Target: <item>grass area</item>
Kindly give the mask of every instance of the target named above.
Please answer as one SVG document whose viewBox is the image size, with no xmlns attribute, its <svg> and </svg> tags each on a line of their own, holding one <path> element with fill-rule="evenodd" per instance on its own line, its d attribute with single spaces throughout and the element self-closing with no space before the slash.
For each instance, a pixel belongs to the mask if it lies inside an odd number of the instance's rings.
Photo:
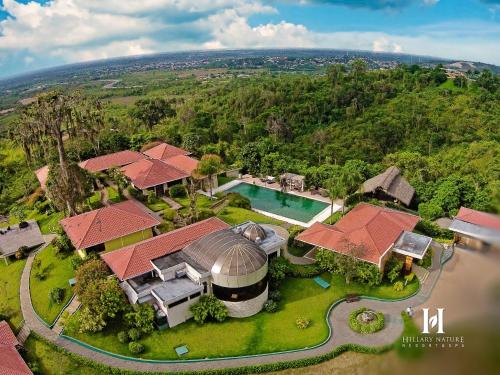
<svg viewBox="0 0 500 375">
<path fill-rule="evenodd" d="M 326 312 L 332 303 L 350 293 L 358 293 L 383 298 L 400 298 L 411 294 L 418 289 L 418 281 L 414 281 L 406 287 L 404 291 L 396 292 L 390 284 L 373 287 L 357 284 L 346 285 L 343 277 L 326 273 L 321 277 L 332 285 L 326 290 L 319 286 L 311 279 L 287 278 L 281 287 L 282 297 L 279 310 L 275 313 L 262 312 L 252 317 L 241 319 L 229 319 L 222 323 L 207 323 L 200 326 L 192 320 L 173 328 L 161 332 L 157 331 L 139 341 L 145 345 L 146 351 L 140 357 L 152 359 L 177 359 L 174 348 L 180 345 L 188 345 L 189 351 L 185 358 L 197 358 L 254 354 L 301 348 L 317 344 L 325 340 L 328 334 L 328 329 L 325 319 Z M 115 335 L 123 328 L 119 322 L 114 322 L 102 332 L 95 334 L 87 334 L 79 333 L 77 319 L 78 315 L 74 315 L 67 324 L 65 333 L 94 346 L 116 353 L 131 356 L 126 344 L 121 344 Z M 312 324 L 305 330 L 297 328 L 295 322 L 298 317 L 311 318 Z"/>
<path fill-rule="evenodd" d="M 209 208 L 212 205 L 216 202 L 216 200 L 212 200 L 208 197 L 204 195 L 198 194 L 196 200 L 196 204 L 198 208 L 205 209 Z M 185 208 L 189 207 L 189 199 L 188 197 L 185 197 L 181 198 L 175 198 L 173 199 Z"/>
<path fill-rule="evenodd" d="M 0 314 L 4 315 L 12 326 L 17 327 L 23 320 L 21 312 L 19 296 L 20 281 L 22 272 L 26 261 L 24 260 L 19 260 L 13 261 L 7 266 L 2 258 L 0 261 Z"/>
<path fill-rule="evenodd" d="M 46 323 L 51 324 L 64 306 L 68 302 L 72 295 L 72 290 L 67 281 L 75 275 L 71 265 L 71 256 L 62 257 L 56 255 L 53 247 L 50 245 L 37 254 L 35 260 L 40 260 L 41 264 L 39 270 L 46 274 L 45 280 L 38 280 L 35 276 L 38 271 L 36 268 L 33 268 L 30 275 L 30 287 L 31 297 L 34 308 L 37 313 Z M 66 291 L 64 297 L 62 304 L 55 304 L 49 301 L 49 294 L 52 289 L 57 287 L 62 288 Z"/>
<path fill-rule="evenodd" d="M 275 219 L 253 211 L 241 208 L 227 206 L 219 212 L 217 216 L 222 220 L 231 225 L 239 224 L 245 221 L 250 220 L 257 223 L 266 223 L 278 225 L 282 224 L 283 222 L 279 220 Z"/>
<path fill-rule="evenodd" d="M 42 234 L 57 233 L 59 229 L 60 225 L 59 226 L 59 221 L 64 218 L 64 212 L 56 212 L 50 215 L 42 214 L 37 217 L 37 221 L 39 225 Z"/>
<path fill-rule="evenodd" d="M 217 176 L 218 186 L 221 186 L 236 179 L 236 177 L 228 177 L 220 175 Z"/>
<path fill-rule="evenodd" d="M 122 199 L 115 188 L 111 187 L 107 187 L 108 199 L 113 202 L 116 203 L 118 203 L 122 201 Z"/>
<path fill-rule="evenodd" d="M 49 345 L 43 341 L 31 335 L 24 344 L 26 351 L 27 362 L 37 364 L 41 374 L 48 375 L 61 375 L 65 374 L 82 375 L 91 375 L 96 374 L 96 369 L 91 367 L 86 366 L 79 363 L 67 355 L 55 350 Z"/>
<path fill-rule="evenodd" d="M 300 246 L 290 245 L 292 246 L 288 246 L 288 252 L 293 255 L 298 257 L 302 257 L 303 256 L 312 249 L 312 246 Z"/>
<path fill-rule="evenodd" d="M 148 208 L 155 212 L 163 211 L 165 209 L 170 207 L 165 201 L 158 199 L 153 203 L 148 203 L 146 204 Z"/>
</svg>

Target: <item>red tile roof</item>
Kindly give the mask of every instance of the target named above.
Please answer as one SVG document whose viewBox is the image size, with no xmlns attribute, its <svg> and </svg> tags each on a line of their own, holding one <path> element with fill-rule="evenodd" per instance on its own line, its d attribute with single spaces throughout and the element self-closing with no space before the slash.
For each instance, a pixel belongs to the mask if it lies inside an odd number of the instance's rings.
<svg viewBox="0 0 500 375">
<path fill-rule="evenodd" d="M 0 321 L 0 375 L 18 375 L 33 374 L 30 370 L 18 352 L 15 346 L 19 344 L 16 338 L 10 327 L 6 321 Z"/>
<path fill-rule="evenodd" d="M 138 152 L 127 150 L 122 151 L 89 159 L 79 163 L 79 167 L 86 169 L 91 172 L 95 172 L 102 171 L 115 167 L 121 167 L 132 163 L 145 158 L 145 156 Z"/>
<path fill-rule="evenodd" d="M 413 215 L 398 211 L 380 207 L 364 203 L 360 203 L 353 209 L 343 217 L 334 225 L 329 225 L 317 222 L 296 237 L 300 241 L 325 248 L 333 251 L 346 254 L 349 250 L 350 244 L 359 245 L 363 244 L 366 252 L 358 257 L 361 259 L 378 265 L 381 257 L 398 238 L 403 231 L 412 231 L 420 219 L 418 216 Z"/>
<path fill-rule="evenodd" d="M 173 181 L 179 180 L 191 176 L 188 173 L 156 159 L 144 159 L 128 165 L 120 169 L 132 182 L 138 189 L 145 189 Z"/>
<path fill-rule="evenodd" d="M 76 249 L 87 248 L 96 245 L 140 231 L 144 229 L 150 228 L 161 223 L 158 219 L 149 214 L 139 203 L 132 201 L 126 201 L 75 216 L 66 218 L 60 221 L 60 223 L 72 242 Z"/>
<path fill-rule="evenodd" d="M 182 155 L 190 155 L 191 153 L 187 151 L 177 147 L 170 145 L 166 143 L 162 143 L 150 149 L 143 152 L 143 153 L 151 158 L 155 159 L 164 160 L 175 156 Z"/>
<path fill-rule="evenodd" d="M 35 171 L 36 176 L 40 184 L 41 188 L 45 190 L 46 188 L 46 184 L 48 177 L 49 169 L 48 165 L 45 166 Z"/>
<path fill-rule="evenodd" d="M 165 233 L 156 237 L 101 255 L 102 259 L 106 262 L 120 280 L 126 280 L 153 270 L 153 266 L 150 261 L 181 250 L 192 242 L 199 239 L 204 236 L 217 231 L 229 228 L 229 225 L 217 218 L 213 217 L 170 232 Z"/>
<path fill-rule="evenodd" d="M 199 162 L 198 160 L 188 156 L 184 155 L 177 155 L 164 160 L 163 160 L 166 164 L 170 165 L 187 173 L 191 175 L 193 171 L 197 168 Z"/>
<path fill-rule="evenodd" d="M 458 213 L 455 218 L 456 219 L 469 223 L 481 226 L 492 229 L 500 230 L 500 216 L 479 211 L 471 209 L 465 207 L 461 207 Z"/>
</svg>

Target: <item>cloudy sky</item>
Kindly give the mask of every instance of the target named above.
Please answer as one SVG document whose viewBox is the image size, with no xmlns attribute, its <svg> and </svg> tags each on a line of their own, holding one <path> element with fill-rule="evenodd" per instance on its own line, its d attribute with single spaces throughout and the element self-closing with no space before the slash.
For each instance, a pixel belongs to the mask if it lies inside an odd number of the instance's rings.
<svg viewBox="0 0 500 375">
<path fill-rule="evenodd" d="M 500 0 L 232 0 L 0 0 L 0 78 L 36 69 L 69 63 L 120 56 L 179 50 L 287 47 L 303 47 L 340 48 L 398 52 L 481 61 L 500 65 Z"/>
</svg>

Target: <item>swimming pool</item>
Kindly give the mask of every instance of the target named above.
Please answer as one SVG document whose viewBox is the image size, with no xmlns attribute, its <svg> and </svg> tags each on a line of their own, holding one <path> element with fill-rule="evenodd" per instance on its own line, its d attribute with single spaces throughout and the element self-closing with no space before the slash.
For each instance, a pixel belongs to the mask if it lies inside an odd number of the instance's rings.
<svg viewBox="0 0 500 375">
<path fill-rule="evenodd" d="M 284 217 L 303 223 L 307 223 L 329 206 L 327 203 L 295 195 L 290 194 L 260 186 L 245 183 L 241 183 L 227 190 L 229 192 L 236 192 L 246 197 L 250 200 L 252 208 Z"/>
</svg>

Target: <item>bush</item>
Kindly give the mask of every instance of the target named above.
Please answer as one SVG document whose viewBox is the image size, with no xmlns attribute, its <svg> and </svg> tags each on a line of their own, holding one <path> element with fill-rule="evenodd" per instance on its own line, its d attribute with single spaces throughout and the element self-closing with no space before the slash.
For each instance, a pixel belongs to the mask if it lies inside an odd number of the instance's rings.
<svg viewBox="0 0 500 375">
<path fill-rule="evenodd" d="M 74 251 L 74 248 L 69 237 L 65 234 L 67 233 L 63 233 L 63 234 L 53 239 L 52 244 L 54 248 L 54 251 L 56 255 L 61 255 L 69 253 Z"/>
<path fill-rule="evenodd" d="M 153 331 L 154 327 L 154 319 L 155 315 L 153 307 L 147 304 L 134 304 L 132 307 L 132 311 L 126 313 L 124 316 L 126 322 L 129 327 L 138 329 L 141 333 L 149 333 Z M 134 338 L 130 337 L 134 340 Z"/>
<path fill-rule="evenodd" d="M 139 329 L 135 328 L 132 328 L 128 330 L 128 335 L 131 341 L 135 341 L 139 340 L 141 336 L 141 332 Z"/>
<path fill-rule="evenodd" d="M 241 195 L 242 194 L 232 192 L 227 194 L 228 205 L 232 207 L 235 207 L 247 209 L 251 209 L 251 203 L 249 199 Z"/>
<path fill-rule="evenodd" d="M 386 275 L 389 281 L 392 283 L 400 276 L 401 271 L 403 267 L 403 262 L 395 257 L 396 256 L 392 256 L 386 264 L 385 271 L 386 271 Z"/>
<path fill-rule="evenodd" d="M 85 264 L 85 260 L 83 259 L 78 255 L 74 255 L 70 260 L 73 271 L 74 270 L 78 269 L 84 262 Z"/>
<path fill-rule="evenodd" d="M 412 272 L 404 277 L 405 279 L 405 283 L 407 284 L 411 282 L 412 282 L 415 277 L 415 274 Z"/>
<path fill-rule="evenodd" d="M 315 264 L 307 265 L 290 264 L 287 270 L 287 275 L 298 278 L 311 278 L 319 275 L 323 272 L 321 268 Z"/>
<path fill-rule="evenodd" d="M 415 229 L 425 235 L 431 237 L 438 238 L 453 239 L 453 232 L 448 230 L 442 229 L 434 223 L 428 220 L 423 219 L 417 223 Z"/>
<path fill-rule="evenodd" d="M 222 301 L 218 300 L 215 296 L 211 295 L 204 295 L 200 297 L 199 302 L 198 302 L 190 306 L 190 310 L 193 315 L 193 318 L 197 323 L 202 324 L 208 319 L 206 318 L 211 318 L 216 321 L 221 322 L 225 320 L 228 316 L 228 312 L 227 308 Z"/>
<path fill-rule="evenodd" d="M 57 287 L 52 289 L 51 290 L 49 293 L 49 300 L 54 303 L 59 304 L 60 304 L 63 302 L 65 294 L 65 290 Z"/>
<path fill-rule="evenodd" d="M 129 194 L 134 198 L 140 201 L 142 201 L 144 200 L 144 196 L 141 191 L 138 190 L 133 187 L 134 186 L 129 186 L 128 189 Z"/>
<path fill-rule="evenodd" d="M 364 306 L 353 311 L 349 315 L 349 325 L 352 330 L 359 333 L 366 334 L 373 333 L 379 331 L 384 328 L 385 324 L 385 319 L 383 313 L 379 312 L 375 312 L 375 318 L 373 321 L 365 323 L 358 320 L 358 315 L 366 311 L 372 311 Z"/>
<path fill-rule="evenodd" d="M 428 201 L 430 202 L 424 202 L 419 204 L 418 209 L 419 215 L 426 219 L 430 220 L 434 220 L 443 216 L 444 215 L 444 211 L 440 205 L 433 201 Z"/>
<path fill-rule="evenodd" d="M 183 198 L 187 196 L 187 192 L 185 186 L 180 184 L 176 185 L 174 185 L 170 187 L 168 191 L 171 198 Z"/>
<path fill-rule="evenodd" d="M 303 231 L 305 229 L 302 227 L 297 225 L 293 225 L 289 228 L 288 229 L 289 235 L 288 242 L 288 246 L 303 244 L 302 242 L 295 244 L 295 237 Z"/>
<path fill-rule="evenodd" d="M 24 259 L 27 255 L 29 251 L 28 247 L 26 246 L 21 246 L 15 253 L 15 258 L 18 260 Z"/>
<path fill-rule="evenodd" d="M 274 300 L 272 301 L 279 302 L 281 299 L 281 292 L 278 290 L 273 290 L 269 292 L 269 299 Z"/>
<path fill-rule="evenodd" d="M 205 208 L 203 208 L 198 210 L 198 219 L 199 221 L 207 219 L 211 217 L 215 216 L 215 214 L 213 210 Z"/>
<path fill-rule="evenodd" d="M 265 302 L 263 307 L 266 312 L 273 313 L 277 311 L 278 309 L 278 305 L 274 300 L 270 299 Z"/>
<path fill-rule="evenodd" d="M 433 250 L 432 248 L 429 248 L 423 258 L 417 261 L 417 264 L 422 267 L 428 269 L 430 268 L 432 264 Z"/>
<path fill-rule="evenodd" d="M 173 220 L 176 215 L 176 211 L 168 207 L 163 210 L 163 216 L 164 220 L 170 221 L 174 221 Z"/>
<path fill-rule="evenodd" d="M 118 331 L 117 337 L 118 341 L 123 344 L 128 343 L 130 339 L 128 333 L 125 331 L 120 331 L 119 333 Z"/>
<path fill-rule="evenodd" d="M 269 267 L 268 273 L 272 283 L 278 284 L 285 278 L 290 265 L 290 262 L 286 258 L 282 257 L 277 257 L 270 262 Z"/>
<path fill-rule="evenodd" d="M 45 280 L 47 276 L 45 270 L 39 270 L 33 274 L 36 280 L 41 281 Z"/>
<path fill-rule="evenodd" d="M 138 342 L 132 341 L 129 343 L 129 351 L 134 354 L 141 354 L 144 350 L 144 346 Z"/>
<path fill-rule="evenodd" d="M 396 291 L 402 291 L 404 289 L 404 285 L 402 281 L 398 281 L 393 284 L 393 289 Z"/>
<path fill-rule="evenodd" d="M 305 329 L 310 326 L 311 322 L 311 320 L 307 318 L 301 317 L 300 317 L 296 319 L 296 324 L 297 328 L 301 329 Z"/>
<path fill-rule="evenodd" d="M 149 194 L 147 196 L 147 203 L 150 204 L 154 204 L 158 202 L 158 198 L 156 196 L 153 192 L 149 192 Z"/>
</svg>

